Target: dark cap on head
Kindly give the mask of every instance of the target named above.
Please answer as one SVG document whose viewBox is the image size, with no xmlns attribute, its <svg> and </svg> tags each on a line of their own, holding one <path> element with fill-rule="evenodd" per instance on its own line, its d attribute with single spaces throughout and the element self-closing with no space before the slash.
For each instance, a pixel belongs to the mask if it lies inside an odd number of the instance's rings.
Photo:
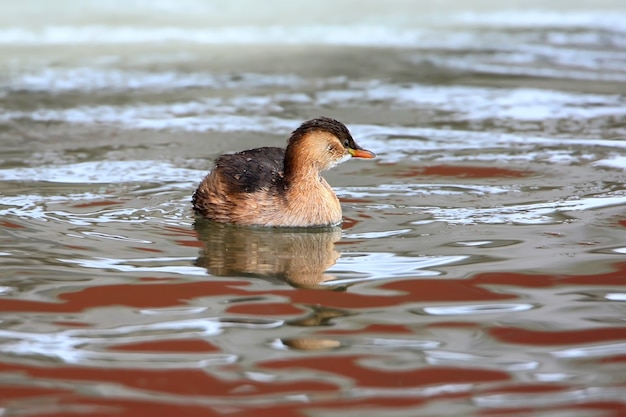
<svg viewBox="0 0 626 417">
<path fill-rule="evenodd" d="M 298 141 L 307 134 L 316 131 L 326 131 L 337 137 L 344 146 L 344 147 L 352 149 L 361 149 L 355 142 L 346 126 L 341 121 L 326 117 L 321 117 L 309 120 L 301 124 L 297 129 L 293 131 L 290 141 Z"/>
</svg>

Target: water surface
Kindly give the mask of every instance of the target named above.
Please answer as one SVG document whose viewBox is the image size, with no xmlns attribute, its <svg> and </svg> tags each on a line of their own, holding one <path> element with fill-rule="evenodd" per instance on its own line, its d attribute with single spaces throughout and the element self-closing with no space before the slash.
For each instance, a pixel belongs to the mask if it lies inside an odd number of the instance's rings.
<svg viewBox="0 0 626 417">
<path fill-rule="evenodd" d="M 83 416 L 312 416 L 626 416 L 626 186 L 626 8 L 619 2 L 512 2 L 505 6 L 455 1 L 426 4 L 399 0 L 376 2 L 323 1 L 308 9 L 278 0 L 269 7 L 242 0 L 224 3 L 189 0 L 82 2 L 64 0 L 49 4 L 29 0 L 5 5 L 0 18 L 0 411 L 2 415 Z M 344 120 L 361 146 L 377 152 L 377 160 L 349 161 L 324 175 L 341 198 L 345 219 L 341 228 L 310 231 L 244 229 L 195 221 L 189 197 L 218 154 L 259 146 L 282 146 L 291 131 L 304 120 L 322 115 Z"/>
</svg>

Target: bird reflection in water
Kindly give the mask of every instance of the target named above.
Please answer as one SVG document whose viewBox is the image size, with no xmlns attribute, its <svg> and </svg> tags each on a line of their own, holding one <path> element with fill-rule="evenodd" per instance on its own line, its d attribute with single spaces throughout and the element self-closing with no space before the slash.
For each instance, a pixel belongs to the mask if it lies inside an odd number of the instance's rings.
<svg viewBox="0 0 626 417">
<path fill-rule="evenodd" d="M 198 218 L 194 226 L 203 245 L 196 265 L 207 269 L 209 273 L 215 276 L 246 276 L 280 280 L 295 287 L 306 288 L 322 288 L 321 284 L 332 280 L 336 277 L 325 272 L 336 263 L 341 254 L 335 248 L 335 243 L 341 239 L 341 227 L 333 227 L 309 229 L 255 228 L 221 224 Z M 323 285 L 324 289 L 333 289 L 332 285 Z"/>
</svg>

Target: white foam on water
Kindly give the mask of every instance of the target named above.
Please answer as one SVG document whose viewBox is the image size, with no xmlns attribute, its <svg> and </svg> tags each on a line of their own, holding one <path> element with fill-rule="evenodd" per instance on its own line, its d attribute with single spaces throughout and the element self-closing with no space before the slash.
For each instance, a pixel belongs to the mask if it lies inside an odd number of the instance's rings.
<svg viewBox="0 0 626 417">
<path fill-rule="evenodd" d="M 286 74 L 275 75 L 250 73 L 226 74 L 217 75 L 208 73 L 191 73 L 171 71 L 160 72 L 99 68 L 77 67 L 64 69 L 58 68 L 47 68 L 25 74 L 21 72 L 15 74 L 4 83 L 3 87 L 10 90 L 20 90 L 50 92 L 109 90 L 127 90 L 146 89 L 159 91 L 194 87 L 217 88 L 248 88 L 274 86 L 291 87 L 303 84 L 303 80 L 294 75 Z"/>
<path fill-rule="evenodd" d="M 400 256 L 396 254 L 383 252 L 369 253 L 358 253 L 352 252 L 342 256 L 337 263 L 328 269 L 329 273 L 337 275 L 337 279 L 330 280 L 321 285 L 332 285 L 351 284 L 361 282 L 402 277 L 434 277 L 442 274 L 435 268 L 466 260 L 469 256 L 428 256 L 414 257 Z M 358 274 L 358 276 L 344 277 L 347 270 L 350 275 Z"/>
<path fill-rule="evenodd" d="M 517 204 L 500 207 L 478 208 L 455 208 L 425 207 L 420 211 L 431 214 L 436 219 L 452 224 L 504 224 L 508 223 L 521 224 L 550 224 L 563 222 L 555 218 L 555 214 L 589 210 L 614 206 L 626 206 L 626 193 L 615 192 L 617 193 L 609 193 L 599 196 L 584 197 L 576 200 L 562 200 L 554 202 L 545 202 L 530 204 Z"/>
<path fill-rule="evenodd" d="M 178 182 L 187 184 L 195 181 L 203 176 L 205 171 L 200 171 L 175 167 L 169 163 L 157 161 L 141 160 L 133 161 L 95 161 L 64 165 L 57 165 L 26 168 L 0 169 L 0 181 L 26 181 L 77 184 L 103 184 L 141 182 L 153 182 L 157 183 Z"/>
<path fill-rule="evenodd" d="M 599 117 L 626 117 L 626 101 L 623 96 L 612 94 L 607 95 L 558 92 L 534 89 L 505 89 L 461 86 L 444 87 L 440 86 L 378 84 L 343 90 L 322 91 L 310 97 L 299 93 L 256 96 L 246 95 L 229 98 L 210 98 L 194 101 L 163 104 L 82 106 L 64 109 L 43 108 L 33 111 L 22 111 L 8 110 L 0 113 L 0 121 L 23 119 L 46 122 L 61 122 L 85 124 L 107 123 L 135 129 L 166 129 L 196 131 L 212 130 L 223 131 L 268 131 L 285 132 L 296 127 L 301 121 L 267 116 L 243 116 L 247 113 L 264 114 L 280 110 L 285 103 L 300 103 L 308 101 L 312 105 L 323 107 L 330 105 L 338 106 L 382 102 L 405 108 L 412 107 L 451 113 L 446 116 L 459 120 L 507 119 L 521 121 L 543 121 L 547 119 L 591 119 Z M 398 127 L 392 129 L 399 134 L 410 129 Z M 393 130 L 381 126 L 380 130 Z"/>
<path fill-rule="evenodd" d="M 487 57 L 480 60 L 474 58 L 434 55 L 431 54 L 427 57 L 420 57 L 420 61 L 426 58 L 432 63 L 438 66 L 461 71 L 496 74 L 545 78 L 566 79 L 613 82 L 622 82 L 626 81 L 626 72 L 617 70 L 615 71 L 606 71 L 600 66 L 592 70 L 573 68 L 549 66 L 518 66 L 505 62 L 495 62 Z M 624 59 L 615 61 L 611 66 L 620 66 L 617 68 L 623 68 Z"/>
<path fill-rule="evenodd" d="M 498 28 L 565 28 L 598 29 L 626 33 L 626 26 L 624 26 L 626 15 L 625 11 L 609 10 L 603 11 L 594 9 L 577 11 L 565 10 L 560 11 L 546 10 L 530 10 L 510 10 L 494 11 L 482 13 L 468 12 L 455 14 L 449 17 L 452 22 L 465 25 Z"/>
<path fill-rule="evenodd" d="M 523 121 L 542 121 L 549 118 L 590 118 L 606 116 L 626 116 L 626 99 L 620 95 L 609 95 L 574 93 L 525 88 L 511 89 L 462 86 L 438 86 L 414 84 L 406 85 L 376 83 L 361 89 L 355 88 L 348 90 L 328 90 L 316 94 L 317 105 L 340 105 L 348 103 L 364 103 L 372 104 L 382 102 L 403 108 L 414 106 L 421 108 L 456 113 L 448 117 L 461 120 L 474 119 L 511 119 Z"/>
<path fill-rule="evenodd" d="M 388 126 L 361 124 L 349 124 L 350 130 L 361 145 L 377 153 L 381 162 L 392 162 L 406 158 L 420 159 L 428 152 L 439 152 L 445 147 L 446 155 L 439 155 L 441 160 L 450 159 L 456 151 L 472 150 L 475 158 L 486 160 L 534 160 L 565 164 L 577 162 L 592 162 L 596 151 L 581 153 L 575 150 L 584 148 L 626 150 L 626 141 L 589 138 L 548 137 L 531 134 L 519 134 L 398 126 Z M 165 104 L 134 106 L 84 106 L 67 109 L 41 109 L 33 112 L 9 111 L 0 114 L 0 121 L 27 119 L 43 122 L 61 122 L 87 125 L 104 124 L 126 129 L 138 129 L 199 132 L 245 132 L 272 133 L 287 137 L 302 121 L 271 116 L 250 116 L 242 114 L 242 108 L 258 108 L 257 114 L 264 114 L 267 108 L 272 108 L 271 101 L 257 100 L 254 96 L 227 101 L 221 99 Z M 43 172 L 36 168 L 29 168 L 19 177 L 46 180 L 80 182 L 85 180 L 112 182 L 121 177 L 111 172 L 121 169 L 113 163 L 108 162 L 101 167 L 103 174 L 94 175 L 90 165 L 81 170 L 81 165 L 61 168 L 69 172 Z M 152 174 L 157 178 L 168 178 L 168 168 L 157 164 L 150 168 L 154 162 L 146 162 L 125 170 L 133 172 L 128 180 L 133 181 L 133 175 L 144 175 L 139 181 L 149 181 Z M 580 101 L 580 107 L 564 105 L 560 113 L 584 114 L 585 95 Z M 568 102 L 574 96 L 548 95 L 546 99 Z M 19 170 L 0 171 L 0 178 L 12 179 Z M 509 114 L 517 115 L 524 112 L 524 107 L 520 105 L 508 109 Z M 498 109 L 487 110 L 472 105 L 476 115 L 485 115 Z M 608 104 L 605 110 L 599 104 L 596 114 L 601 113 L 610 108 L 624 113 L 626 107 L 618 109 Z M 513 149 L 517 152 L 498 152 L 490 156 L 489 149 Z M 593 107 L 593 97 L 588 97 L 589 107 Z M 622 99 L 608 96 L 607 101 Z M 479 154 L 474 153 L 476 149 L 484 150 Z M 176 173 L 172 179 L 181 178 Z M 197 172 L 192 178 L 200 178 Z M 434 101 L 441 100 L 435 95 Z"/>
<path fill-rule="evenodd" d="M 207 172 L 176 167 L 172 164 L 160 161 L 96 161 L 63 165 L 56 165 L 27 168 L 0 169 L 0 181 L 18 181 L 35 184 L 43 182 L 66 184 L 80 184 L 84 187 L 94 188 L 98 191 L 60 195 L 39 194 L 37 186 L 33 188 L 31 193 L 14 196 L 0 196 L 0 216 L 13 216 L 41 221 L 62 221 L 72 225 L 83 226 L 113 222 L 122 223 L 144 223 L 148 221 L 167 223 L 173 221 L 177 224 L 186 223 L 187 197 L 184 202 L 173 199 L 163 202 L 157 199 L 143 207 L 128 207 L 125 203 L 126 198 L 106 208 L 87 210 L 73 207 L 76 203 L 99 201 L 106 199 L 118 200 L 117 194 L 108 187 L 96 186 L 96 184 L 119 184 L 122 188 L 129 184 L 158 184 L 158 188 L 149 190 L 152 194 L 159 190 L 192 189 Z M 124 240 L 129 238 L 122 236 L 93 236 L 92 237 Z M 148 193 L 143 188 L 141 193 Z M 128 195 L 136 196 L 136 192 Z"/>
<path fill-rule="evenodd" d="M 450 306 L 443 306 L 425 307 L 421 310 L 426 313 L 432 315 L 448 316 L 457 315 L 498 314 L 527 311 L 537 307 L 532 304 L 526 303 L 517 303 L 499 304 L 493 303 L 491 304 L 462 304 Z"/>
<path fill-rule="evenodd" d="M 350 83 L 343 89 L 333 88 L 339 80 L 332 78 L 323 81 L 330 89 L 310 94 L 286 93 L 206 98 L 194 101 L 159 104 L 80 106 L 66 109 L 40 108 L 34 111 L 7 110 L 0 113 L 0 121 L 23 119 L 46 122 L 62 122 L 84 124 L 106 123 L 134 129 L 166 129 L 195 131 L 214 130 L 227 132 L 264 130 L 281 132 L 296 127 L 300 121 L 290 121 L 262 115 L 284 111 L 284 106 L 303 104 L 319 107 L 351 107 L 358 104 L 411 108 L 446 113 L 437 117 L 455 120 L 500 120 L 526 122 L 543 122 L 550 119 L 568 119 L 587 120 L 606 117 L 626 118 L 626 98 L 616 94 L 585 94 L 525 88 L 512 89 L 462 86 L 438 86 L 415 84 L 393 84 L 378 82 Z M 134 72 L 90 70 L 79 71 L 85 77 L 74 79 L 71 71 L 61 73 L 62 77 L 55 81 L 55 72 L 21 76 L 14 81 L 12 88 L 25 88 L 37 91 L 56 91 L 141 88 L 152 89 L 159 88 L 164 77 L 173 81 L 170 88 L 197 85 L 231 87 L 270 85 L 303 85 L 304 81 L 294 77 L 248 75 L 234 82 L 227 76 L 212 76 L 197 74 L 156 73 L 144 78 Z M 261 116 L 242 116 L 250 113 Z"/>
<path fill-rule="evenodd" d="M 133 324 L 107 329 L 70 329 L 47 333 L 40 333 L 0 329 L 0 337 L 4 341 L 0 346 L 0 352 L 6 355 L 23 356 L 40 356 L 62 361 L 64 363 L 91 367 L 112 366 L 127 367 L 130 362 L 133 367 L 148 369 L 197 368 L 234 363 L 238 358 L 236 354 L 211 353 L 193 354 L 188 352 L 184 353 L 161 353 L 157 354 L 124 352 L 119 356 L 120 352 L 111 352 L 106 349 L 109 345 L 159 340 L 166 333 L 172 338 L 208 337 L 220 334 L 224 328 L 234 327 L 263 329 L 281 326 L 283 321 L 275 320 L 256 323 L 252 321 L 239 323 L 222 318 L 207 317 L 178 320 L 160 320 L 153 323 Z"/>
<path fill-rule="evenodd" d="M 605 159 L 599 160 L 594 162 L 593 165 L 619 169 L 626 170 L 626 156 L 622 155 L 615 155 Z"/>
<path fill-rule="evenodd" d="M 471 184 L 438 183 L 434 184 L 422 183 L 417 184 L 410 183 L 394 184 L 378 184 L 374 190 L 370 187 L 336 187 L 338 194 L 342 197 L 355 199 L 373 197 L 371 196 L 386 197 L 407 195 L 418 196 L 428 196 L 471 195 L 478 196 L 514 193 L 519 192 L 518 186 L 495 186 Z"/>
<path fill-rule="evenodd" d="M 196 258 L 159 258 L 158 257 L 145 259 L 120 259 L 104 258 L 82 259 L 58 259 L 58 261 L 70 264 L 76 264 L 83 268 L 91 268 L 105 270 L 113 270 L 121 272 L 138 273 L 147 273 L 154 274 L 158 273 L 175 274 L 187 276 L 206 276 L 207 273 L 205 268 L 191 266 L 171 265 L 172 261 L 182 261 L 190 265 Z M 160 262 L 164 265 L 155 266 L 154 264 Z M 142 263 L 150 264 L 144 267 Z"/>
</svg>

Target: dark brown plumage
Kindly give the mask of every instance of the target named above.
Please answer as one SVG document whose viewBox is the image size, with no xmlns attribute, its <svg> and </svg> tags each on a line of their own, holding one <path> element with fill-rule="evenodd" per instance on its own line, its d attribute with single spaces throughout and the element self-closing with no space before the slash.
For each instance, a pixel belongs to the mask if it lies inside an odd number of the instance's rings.
<svg viewBox="0 0 626 417">
<path fill-rule="evenodd" d="M 283 176 L 283 165 L 285 149 L 276 147 L 263 147 L 231 154 L 222 155 L 216 160 L 214 169 L 219 171 L 226 179 L 232 179 L 232 181 L 226 181 L 228 192 L 234 194 L 243 192 L 250 193 L 279 184 L 282 180 Z"/>
</svg>

